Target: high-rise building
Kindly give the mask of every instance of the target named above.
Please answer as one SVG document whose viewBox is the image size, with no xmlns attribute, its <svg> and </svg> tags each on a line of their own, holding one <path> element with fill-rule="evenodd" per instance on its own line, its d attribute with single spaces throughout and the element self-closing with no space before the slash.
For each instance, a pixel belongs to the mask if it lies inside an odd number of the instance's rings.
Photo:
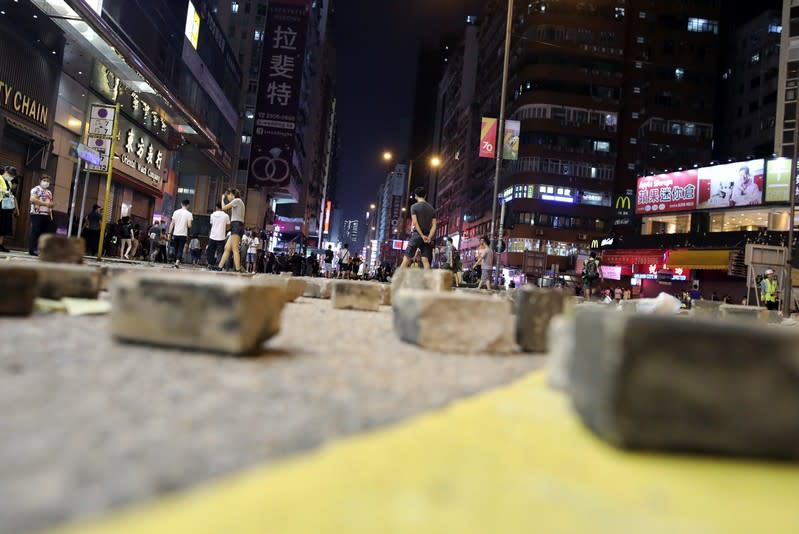
<svg viewBox="0 0 799 534">
<path fill-rule="evenodd" d="M 391 241 L 400 237 L 402 214 L 408 174 L 408 166 L 404 164 L 397 164 L 395 169 L 388 173 L 386 179 L 379 187 L 376 220 L 376 241 L 381 245 L 389 245 Z"/>
<path fill-rule="evenodd" d="M 578 3 L 540 0 L 516 5 L 510 61 L 507 118 L 520 121 L 519 159 L 502 162 L 497 202 L 504 203 L 509 254 L 502 258 L 512 269 L 522 267 L 525 251 L 547 253 L 547 265 L 557 264 L 564 270 L 575 266 L 578 255 L 587 253 L 593 242 L 612 232 L 616 194 L 624 196 L 646 170 L 684 166 L 711 160 L 716 71 L 706 66 L 717 62 L 719 51 L 718 25 L 720 5 L 718 1 L 659 3 L 643 0 Z M 486 2 L 477 31 L 477 57 L 469 59 L 474 30 L 467 26 L 464 39 L 454 55 L 440 85 L 439 113 L 441 150 L 446 155 L 439 176 L 437 200 L 446 235 L 460 235 L 465 264 L 471 263 L 479 238 L 490 233 L 495 160 L 477 158 L 480 117 L 498 117 L 506 2 Z M 477 75 L 471 108 L 452 109 L 445 96 L 462 96 L 472 92 L 465 62 L 476 62 Z M 456 170 L 446 177 L 450 164 Z M 633 224 L 630 217 L 618 222 Z"/>
<path fill-rule="evenodd" d="M 343 229 L 341 242 L 349 244 L 350 248 L 353 250 L 359 250 L 359 237 L 360 221 L 356 219 L 352 219 L 343 221 Z"/>
<path fill-rule="evenodd" d="M 239 60 L 245 67 L 246 80 L 240 87 L 244 107 L 240 136 L 241 146 L 238 164 L 239 179 L 247 184 L 247 223 L 256 226 L 268 224 L 275 216 L 303 221 L 298 232 L 281 236 L 285 241 L 300 245 L 318 246 L 320 225 L 324 217 L 324 208 L 335 183 L 336 156 L 335 51 L 333 31 L 335 16 L 334 0 L 288 0 L 232 2 L 216 0 L 222 25 L 235 45 Z M 276 52 L 276 46 L 290 49 L 297 57 Z M 276 123 L 270 116 L 286 110 L 282 119 Z M 274 135 L 284 138 L 277 147 Z M 301 45 L 305 51 L 296 51 Z"/>
<path fill-rule="evenodd" d="M 717 136 L 719 146 L 717 159 L 724 161 L 728 159 L 744 159 L 751 156 L 769 158 L 774 151 L 774 133 L 776 121 L 777 95 L 781 32 L 781 13 L 775 10 L 767 10 L 728 32 L 724 72 L 721 80 L 723 99 Z"/>
<path fill-rule="evenodd" d="M 797 91 L 799 91 L 799 0 L 785 0 L 783 4 L 781 41 L 777 98 L 775 138 L 775 148 L 774 152 L 783 157 L 794 158 L 797 130 Z"/>
</svg>

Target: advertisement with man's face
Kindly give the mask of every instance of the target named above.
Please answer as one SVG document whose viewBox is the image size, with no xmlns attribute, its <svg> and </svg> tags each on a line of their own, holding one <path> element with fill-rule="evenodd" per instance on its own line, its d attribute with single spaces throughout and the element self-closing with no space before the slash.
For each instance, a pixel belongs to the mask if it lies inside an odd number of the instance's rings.
<svg viewBox="0 0 799 534">
<path fill-rule="evenodd" d="M 761 204 L 763 195 L 765 159 L 754 160 L 702 168 L 698 170 L 698 209 L 707 209 L 749 206 Z"/>
</svg>

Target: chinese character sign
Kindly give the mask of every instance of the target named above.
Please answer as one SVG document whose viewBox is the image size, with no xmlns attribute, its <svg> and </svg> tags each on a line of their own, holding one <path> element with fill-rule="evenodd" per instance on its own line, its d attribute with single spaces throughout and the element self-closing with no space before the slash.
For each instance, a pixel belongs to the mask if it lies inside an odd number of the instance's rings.
<svg viewBox="0 0 799 534">
<path fill-rule="evenodd" d="M 696 210 L 697 200 L 698 170 L 693 170 L 678 172 L 638 178 L 635 205 L 636 214 L 646 214 Z"/>
<path fill-rule="evenodd" d="M 480 140 L 479 156 L 482 158 L 494 158 L 496 151 L 497 132 L 498 128 L 497 119 L 483 117 L 482 120 Z"/>
<path fill-rule="evenodd" d="M 263 52 L 248 177 L 248 186 L 258 188 L 284 188 L 290 184 L 294 140 L 301 89 L 308 19 L 309 1 L 287 0 L 278 0 L 269 3 L 265 32 Z"/>
</svg>

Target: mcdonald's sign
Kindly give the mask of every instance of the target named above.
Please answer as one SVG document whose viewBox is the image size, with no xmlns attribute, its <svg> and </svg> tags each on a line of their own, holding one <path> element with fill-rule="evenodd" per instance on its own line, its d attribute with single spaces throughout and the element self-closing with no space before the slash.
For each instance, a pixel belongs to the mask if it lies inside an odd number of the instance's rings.
<svg viewBox="0 0 799 534">
<path fill-rule="evenodd" d="M 614 226 L 626 226 L 632 224 L 633 220 L 633 196 L 634 192 L 630 189 L 627 189 L 624 194 L 621 194 L 616 197 L 615 204 L 615 215 L 613 223 Z"/>
<path fill-rule="evenodd" d="M 628 211 L 632 209 L 632 204 L 630 196 L 626 195 L 622 195 L 616 198 L 615 208 L 618 210 L 626 210 Z"/>
<path fill-rule="evenodd" d="M 591 241 L 590 249 L 598 249 L 600 246 L 599 240 L 595 239 Z"/>
</svg>

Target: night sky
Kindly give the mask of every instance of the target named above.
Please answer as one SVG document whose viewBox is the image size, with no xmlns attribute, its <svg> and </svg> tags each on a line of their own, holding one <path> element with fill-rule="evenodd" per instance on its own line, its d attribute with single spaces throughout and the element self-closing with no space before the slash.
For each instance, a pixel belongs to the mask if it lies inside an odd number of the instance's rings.
<svg viewBox="0 0 799 534">
<path fill-rule="evenodd" d="M 336 0 L 336 36 L 338 52 L 337 81 L 339 132 L 340 145 L 339 150 L 338 188 L 333 194 L 338 206 L 344 209 L 344 217 L 362 219 L 370 203 L 376 200 L 378 186 L 384 180 L 387 168 L 380 158 L 385 148 L 406 159 L 413 112 L 418 54 L 421 45 L 437 46 L 441 37 L 453 33 L 460 35 L 464 28 L 466 15 L 479 15 L 480 0 Z M 756 3 L 728 5 L 722 20 L 728 22 L 740 22 L 769 8 L 780 8 L 780 0 L 762 0 Z"/>
<path fill-rule="evenodd" d="M 405 158 L 410 135 L 416 83 L 416 66 L 421 45 L 437 46 L 441 37 L 448 33 L 461 33 L 467 14 L 477 14 L 480 0 L 337 0 L 336 11 L 338 120 L 339 124 L 339 153 L 338 186 L 334 197 L 346 218 L 363 218 L 370 202 L 375 202 L 379 185 L 385 178 L 387 167 L 381 160 L 381 153 L 387 149 Z"/>
</svg>

